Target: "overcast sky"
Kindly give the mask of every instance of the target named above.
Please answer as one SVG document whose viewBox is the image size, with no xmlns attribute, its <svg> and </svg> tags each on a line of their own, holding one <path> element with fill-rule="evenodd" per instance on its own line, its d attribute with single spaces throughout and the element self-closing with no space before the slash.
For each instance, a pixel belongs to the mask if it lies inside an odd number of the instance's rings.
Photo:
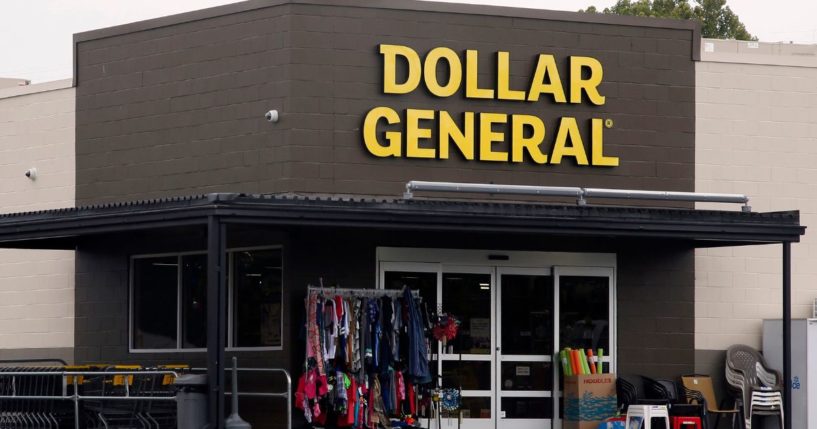
<svg viewBox="0 0 817 429">
<path fill-rule="evenodd" d="M 79 32 L 234 2 L 234 0 L 5 0 L 0 0 L 0 77 L 17 77 L 31 79 L 34 83 L 71 77 L 72 51 L 72 34 Z M 817 43 L 817 0 L 728 0 L 728 4 L 746 25 L 748 30 L 762 41 L 774 42 Z M 612 5 L 616 0 L 447 0 L 459 2 L 574 11 L 592 4 L 600 8 Z"/>
</svg>

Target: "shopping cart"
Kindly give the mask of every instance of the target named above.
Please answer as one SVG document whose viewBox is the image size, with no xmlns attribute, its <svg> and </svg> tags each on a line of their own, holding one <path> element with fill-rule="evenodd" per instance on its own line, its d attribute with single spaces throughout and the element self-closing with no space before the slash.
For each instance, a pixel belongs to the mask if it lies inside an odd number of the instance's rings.
<svg viewBox="0 0 817 429">
<path fill-rule="evenodd" d="M 140 428 L 151 429 L 176 428 L 175 388 L 172 383 L 174 378 L 167 368 L 143 368 L 136 366 L 113 365 L 95 368 L 96 371 L 85 376 L 80 389 L 83 400 L 86 429 L 107 428 L 135 429 Z"/>
<path fill-rule="evenodd" d="M 25 428 L 30 429 L 40 429 L 68 427 L 73 425 L 73 409 L 70 403 L 64 400 L 65 386 L 62 374 L 63 367 L 0 367 L 0 428 L 5 429 Z"/>
</svg>

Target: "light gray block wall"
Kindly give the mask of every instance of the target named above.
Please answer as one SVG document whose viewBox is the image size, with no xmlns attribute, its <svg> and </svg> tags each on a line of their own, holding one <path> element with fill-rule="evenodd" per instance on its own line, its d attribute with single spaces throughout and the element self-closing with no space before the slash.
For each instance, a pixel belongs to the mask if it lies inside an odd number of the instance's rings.
<svg viewBox="0 0 817 429">
<path fill-rule="evenodd" d="M 703 40 L 702 59 L 696 66 L 696 192 L 747 193 L 754 211 L 800 210 L 802 224 L 810 227 L 800 243 L 792 246 L 792 286 L 793 318 L 811 317 L 812 303 L 817 297 L 817 181 L 817 45 L 810 46 L 729 41 Z M 715 374 L 722 371 L 724 351 L 731 344 L 742 343 L 761 348 L 762 319 L 782 317 L 782 268 L 781 245 L 697 250 L 696 255 L 695 328 L 696 370 Z M 698 204 L 697 208 L 714 208 L 714 204 Z"/>
<path fill-rule="evenodd" d="M 0 89 L 0 213 L 20 212 L 73 206 L 75 199 L 75 91 L 69 80 Z M 0 249 L 0 359 L 53 358 L 73 359 L 74 331 L 74 251 L 53 251 Z M 24 175 L 29 168 L 37 168 L 37 177 L 33 181 Z"/>
</svg>

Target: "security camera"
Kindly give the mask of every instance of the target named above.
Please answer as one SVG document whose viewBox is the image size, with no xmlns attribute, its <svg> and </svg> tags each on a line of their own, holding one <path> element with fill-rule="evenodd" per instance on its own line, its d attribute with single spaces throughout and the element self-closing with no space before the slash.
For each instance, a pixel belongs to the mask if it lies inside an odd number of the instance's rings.
<svg viewBox="0 0 817 429">
<path fill-rule="evenodd" d="M 26 177 L 32 180 L 35 180 L 37 176 L 37 169 L 35 168 L 31 168 L 27 170 L 24 173 Z"/>
<path fill-rule="evenodd" d="M 265 117 L 268 122 L 274 123 L 278 122 L 279 118 L 279 112 L 276 110 L 271 110 L 267 112 L 266 111 Z"/>
</svg>

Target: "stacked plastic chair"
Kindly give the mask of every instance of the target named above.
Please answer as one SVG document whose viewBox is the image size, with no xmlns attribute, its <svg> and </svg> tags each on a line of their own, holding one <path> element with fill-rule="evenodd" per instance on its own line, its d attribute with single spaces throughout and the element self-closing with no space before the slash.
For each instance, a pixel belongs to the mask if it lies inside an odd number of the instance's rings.
<svg viewBox="0 0 817 429">
<path fill-rule="evenodd" d="M 688 403 L 681 393 L 681 387 L 675 382 L 671 380 L 655 380 L 644 376 L 645 388 L 648 398 L 666 401 L 669 412 L 670 418 L 686 416 L 696 417 L 703 421 L 705 418 L 705 410 L 703 406 L 699 404 L 692 404 Z"/>
<path fill-rule="evenodd" d="M 783 398 L 783 380 L 779 372 L 769 367 L 758 351 L 748 345 L 734 345 L 728 348 L 726 356 L 725 374 L 727 382 L 742 404 L 744 420 L 746 429 L 751 429 L 752 417 L 756 415 L 778 415 L 780 420 L 780 427 L 784 427 Z"/>
<path fill-rule="evenodd" d="M 672 405 L 671 393 L 666 391 L 662 385 L 655 381 L 646 377 L 638 375 L 619 375 L 616 380 L 617 397 L 619 405 L 619 411 L 627 414 L 626 427 L 630 427 L 631 422 L 646 429 L 653 427 L 651 419 L 661 419 L 664 425 L 668 429 L 670 420 L 669 409 Z"/>
</svg>

